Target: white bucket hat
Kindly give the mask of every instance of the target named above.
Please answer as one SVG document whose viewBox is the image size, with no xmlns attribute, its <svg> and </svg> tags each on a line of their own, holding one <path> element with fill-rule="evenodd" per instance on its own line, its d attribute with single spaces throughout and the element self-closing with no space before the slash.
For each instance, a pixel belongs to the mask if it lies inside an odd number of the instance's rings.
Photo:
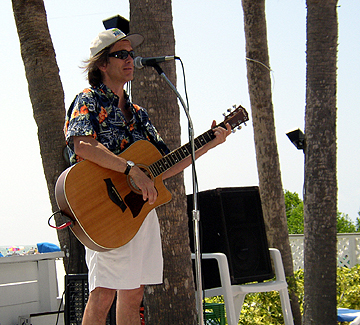
<svg viewBox="0 0 360 325">
<path fill-rule="evenodd" d="M 104 31 L 99 34 L 92 42 L 90 46 L 90 58 L 94 57 L 94 56 L 107 47 L 111 45 L 120 40 L 125 40 L 125 39 L 130 41 L 133 48 L 137 47 L 139 45 L 144 41 L 144 37 L 140 34 L 130 34 L 126 35 L 120 30 L 116 28 L 112 28 Z"/>
</svg>

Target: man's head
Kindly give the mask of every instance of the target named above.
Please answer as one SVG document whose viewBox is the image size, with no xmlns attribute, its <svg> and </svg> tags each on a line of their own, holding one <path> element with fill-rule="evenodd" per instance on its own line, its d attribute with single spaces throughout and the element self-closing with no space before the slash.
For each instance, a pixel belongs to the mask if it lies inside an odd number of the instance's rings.
<svg viewBox="0 0 360 325">
<path fill-rule="evenodd" d="M 139 46 L 143 42 L 144 38 L 141 34 L 125 34 L 117 28 L 112 28 L 114 29 L 109 29 L 102 32 L 92 41 L 90 48 L 90 59 L 86 63 L 85 70 L 87 71 L 89 83 L 93 86 L 98 86 L 102 81 L 102 75 L 99 67 L 107 64 L 109 60 L 109 56 L 110 52 L 113 52 L 112 49 L 117 42 L 122 41 L 128 41 L 126 43 L 130 42 L 132 48 Z"/>
</svg>

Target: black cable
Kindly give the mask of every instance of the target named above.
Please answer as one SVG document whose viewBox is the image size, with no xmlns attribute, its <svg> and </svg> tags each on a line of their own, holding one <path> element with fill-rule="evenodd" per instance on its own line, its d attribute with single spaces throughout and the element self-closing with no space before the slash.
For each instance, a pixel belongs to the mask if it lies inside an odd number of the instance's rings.
<svg viewBox="0 0 360 325">
<path fill-rule="evenodd" d="M 184 86 L 184 91 L 186 100 L 186 104 L 189 111 L 190 111 L 190 109 L 187 91 L 186 83 L 185 70 L 184 65 L 180 57 L 174 57 L 179 60 L 181 64 L 183 74 Z M 202 249 L 201 251 L 202 243 L 202 229 L 200 221 L 199 223 L 199 233 L 200 239 L 199 237 L 200 245 L 200 264 L 202 261 Z M 196 170 L 197 169 L 193 168 L 195 187 L 195 188 L 196 193 L 200 192 L 199 191 L 197 175 Z M 205 299 L 204 301 L 205 295 L 205 290 L 206 289 L 202 288 L 203 296 L 203 300 L 202 298 L 203 304 L 203 309 L 204 321 L 206 317 L 205 308 Z M 188 129 L 189 133 L 188 135 L 189 139 L 189 144 L 191 140 L 190 125 L 189 125 Z M 204 283 L 204 276 L 205 275 L 201 274 L 202 279 L 202 283 Z M 195 157 L 195 152 L 194 155 Z"/>
<path fill-rule="evenodd" d="M 63 229 L 72 225 L 72 222 L 71 218 L 67 217 L 61 210 L 57 210 L 50 216 L 48 220 L 48 224 L 51 228 L 58 229 Z M 55 215 L 59 214 L 60 214 L 64 222 L 61 226 L 55 226 L 51 225 L 51 219 L 54 218 Z"/>
<path fill-rule="evenodd" d="M 67 265 L 65 269 L 65 274 L 69 268 L 70 262 L 71 243 L 71 238 L 70 240 L 71 233 L 69 227 L 67 227 L 68 231 L 69 245 L 70 245 L 68 250 L 66 247 L 66 245 L 62 248 L 66 250 L 65 253 L 66 257 L 68 258 L 67 263 Z M 60 315 L 61 311 L 61 307 L 63 304 L 64 302 L 64 323 L 65 321 L 65 308 L 64 297 L 66 293 L 69 283 L 64 289 L 57 314 L 57 317 L 55 325 L 58 325 Z M 56 214 L 58 211 L 55 213 Z"/>
<path fill-rule="evenodd" d="M 60 313 L 61 313 L 61 309 L 63 302 L 65 293 L 65 289 L 64 291 L 61 298 L 60 304 L 58 309 L 56 322 L 55 325 L 58 325 Z"/>
<path fill-rule="evenodd" d="M 188 97 L 186 82 L 185 71 L 184 65 L 181 59 L 181 58 L 176 56 L 175 59 L 179 60 L 181 64 L 182 71 L 183 77 L 184 86 L 184 90 L 186 102 L 187 107 L 190 112 L 189 100 Z M 198 187 L 197 174 L 195 168 L 194 170 L 195 186 L 196 192 L 198 192 Z M 189 140 L 189 144 L 191 140 L 190 128 L 190 124 L 188 129 L 189 133 L 188 136 Z"/>
</svg>

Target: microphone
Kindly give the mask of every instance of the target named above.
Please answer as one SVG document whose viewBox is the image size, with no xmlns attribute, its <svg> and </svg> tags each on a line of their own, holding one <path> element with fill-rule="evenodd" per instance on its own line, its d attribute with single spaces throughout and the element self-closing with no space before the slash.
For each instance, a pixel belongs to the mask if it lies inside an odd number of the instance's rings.
<svg viewBox="0 0 360 325">
<path fill-rule="evenodd" d="M 177 57 L 173 56 L 169 56 L 155 57 L 144 58 L 137 56 L 134 60 L 134 67 L 137 69 L 141 69 L 145 67 L 146 66 L 152 66 L 158 63 L 164 62 L 166 61 L 173 60 Z"/>
</svg>

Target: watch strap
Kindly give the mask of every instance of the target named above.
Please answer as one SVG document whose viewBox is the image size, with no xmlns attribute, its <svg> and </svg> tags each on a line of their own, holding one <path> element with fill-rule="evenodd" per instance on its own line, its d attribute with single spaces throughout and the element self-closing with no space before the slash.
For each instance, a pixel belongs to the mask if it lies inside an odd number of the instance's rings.
<svg viewBox="0 0 360 325">
<path fill-rule="evenodd" d="M 132 163 L 127 162 L 127 166 L 124 172 L 125 175 L 128 175 L 130 171 L 134 164 Z"/>
</svg>

